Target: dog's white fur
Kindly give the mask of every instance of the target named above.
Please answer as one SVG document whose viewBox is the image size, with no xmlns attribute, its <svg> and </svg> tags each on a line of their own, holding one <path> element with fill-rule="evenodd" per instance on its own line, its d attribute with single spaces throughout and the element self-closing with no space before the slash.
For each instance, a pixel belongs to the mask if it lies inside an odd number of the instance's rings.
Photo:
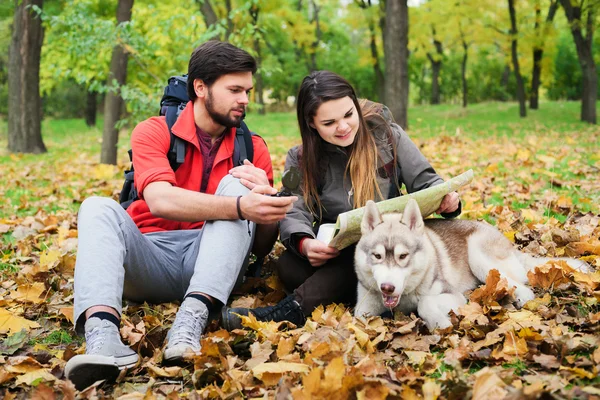
<svg viewBox="0 0 600 400">
<path fill-rule="evenodd" d="M 448 314 L 451 309 L 455 311 L 467 301 L 462 293 L 476 287 L 485 280 L 490 270 L 495 269 L 516 289 L 514 293 L 519 307 L 535 297 L 533 291 L 525 285 L 527 281 L 527 271 L 546 262 L 550 258 L 538 258 L 519 252 L 505 236 L 492 226 L 480 222 L 463 220 L 423 220 L 417 202 L 411 198 L 402 214 L 380 214 L 374 202 L 367 203 L 361 227 L 362 237 L 357 245 L 355 255 L 355 267 L 358 278 L 356 316 L 379 315 L 387 309 L 398 309 L 407 314 L 416 310 L 429 329 L 450 327 L 451 321 Z M 587 271 L 589 266 L 581 260 L 565 259 L 572 268 Z"/>
</svg>

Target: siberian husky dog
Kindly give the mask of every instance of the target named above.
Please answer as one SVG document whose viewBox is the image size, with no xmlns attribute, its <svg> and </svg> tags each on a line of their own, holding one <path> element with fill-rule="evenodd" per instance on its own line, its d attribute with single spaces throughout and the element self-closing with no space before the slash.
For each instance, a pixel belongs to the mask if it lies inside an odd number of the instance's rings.
<svg viewBox="0 0 600 400">
<path fill-rule="evenodd" d="M 416 311 L 430 329 L 451 327 L 449 311 L 456 310 L 466 302 L 463 292 L 473 289 L 486 280 L 489 271 L 495 269 L 508 281 L 509 287 L 515 287 L 514 294 L 519 307 L 536 296 L 525 284 L 527 280 L 527 271 L 546 262 L 549 258 L 538 258 L 519 252 L 506 237 L 492 226 L 477 221 L 429 219 L 424 221 L 416 201 L 410 199 L 403 213 L 380 214 L 374 202 L 367 203 L 361 226 L 362 236 L 356 247 L 355 258 L 355 267 L 358 278 L 356 316 L 379 315 L 387 309 L 397 309 L 407 314 Z M 587 272 L 589 267 L 585 262 L 573 259 L 565 259 L 571 267 Z"/>
</svg>

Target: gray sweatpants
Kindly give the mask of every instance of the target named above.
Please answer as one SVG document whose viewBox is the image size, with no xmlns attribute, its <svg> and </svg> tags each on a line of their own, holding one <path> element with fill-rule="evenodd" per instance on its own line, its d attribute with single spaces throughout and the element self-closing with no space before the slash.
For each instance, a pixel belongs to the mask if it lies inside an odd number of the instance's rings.
<svg viewBox="0 0 600 400">
<path fill-rule="evenodd" d="M 81 318 L 89 307 L 101 305 L 112 307 L 121 315 L 123 298 L 138 302 L 160 303 L 183 299 L 186 294 L 193 292 L 205 293 L 225 304 L 236 283 L 242 280 L 253 238 L 254 223 L 240 220 L 219 220 L 206 222 L 201 230 L 166 231 L 142 234 L 125 210 L 116 202 L 110 198 L 90 197 L 82 203 L 78 217 L 78 247 L 75 271 L 74 304 L 74 315 L 77 331 L 81 332 L 86 318 Z M 216 194 L 223 196 L 237 196 L 246 194 L 249 190 L 230 174 L 221 180 Z"/>
</svg>

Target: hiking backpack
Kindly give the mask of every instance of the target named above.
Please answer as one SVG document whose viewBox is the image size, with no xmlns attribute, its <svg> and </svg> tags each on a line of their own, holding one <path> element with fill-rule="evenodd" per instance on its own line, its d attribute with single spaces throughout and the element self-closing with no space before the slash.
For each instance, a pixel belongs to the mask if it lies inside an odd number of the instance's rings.
<svg viewBox="0 0 600 400">
<path fill-rule="evenodd" d="M 184 161 L 187 142 L 172 133 L 172 128 L 180 114 L 186 106 L 189 101 L 187 93 L 187 75 L 170 77 L 162 98 L 160 104 L 160 110 L 159 115 L 165 116 L 170 135 L 170 143 L 167 156 L 171 169 L 175 172 Z M 234 144 L 234 149 L 232 158 L 234 166 L 242 165 L 244 159 L 253 160 L 253 150 L 252 135 L 254 135 L 248 128 L 244 121 L 242 120 L 239 128 L 237 128 Z M 119 202 L 124 209 L 127 209 L 132 202 L 139 199 L 137 191 L 134 182 L 134 170 L 132 148 L 127 151 L 131 162 L 130 168 L 124 172 L 125 180 L 119 198 Z"/>
</svg>

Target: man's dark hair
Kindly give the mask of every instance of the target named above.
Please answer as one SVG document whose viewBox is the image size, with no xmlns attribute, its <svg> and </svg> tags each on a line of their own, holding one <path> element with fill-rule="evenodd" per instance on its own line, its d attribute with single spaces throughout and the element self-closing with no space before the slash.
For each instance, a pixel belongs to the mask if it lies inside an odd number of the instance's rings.
<svg viewBox="0 0 600 400">
<path fill-rule="evenodd" d="M 229 43 L 212 40 L 201 44 L 193 51 L 189 62 L 188 71 L 187 90 L 190 100 L 195 100 L 197 96 L 194 90 L 194 80 L 201 79 L 209 88 L 220 77 L 229 73 L 244 72 L 251 71 L 253 75 L 257 69 L 256 61 L 249 53 Z"/>
</svg>

